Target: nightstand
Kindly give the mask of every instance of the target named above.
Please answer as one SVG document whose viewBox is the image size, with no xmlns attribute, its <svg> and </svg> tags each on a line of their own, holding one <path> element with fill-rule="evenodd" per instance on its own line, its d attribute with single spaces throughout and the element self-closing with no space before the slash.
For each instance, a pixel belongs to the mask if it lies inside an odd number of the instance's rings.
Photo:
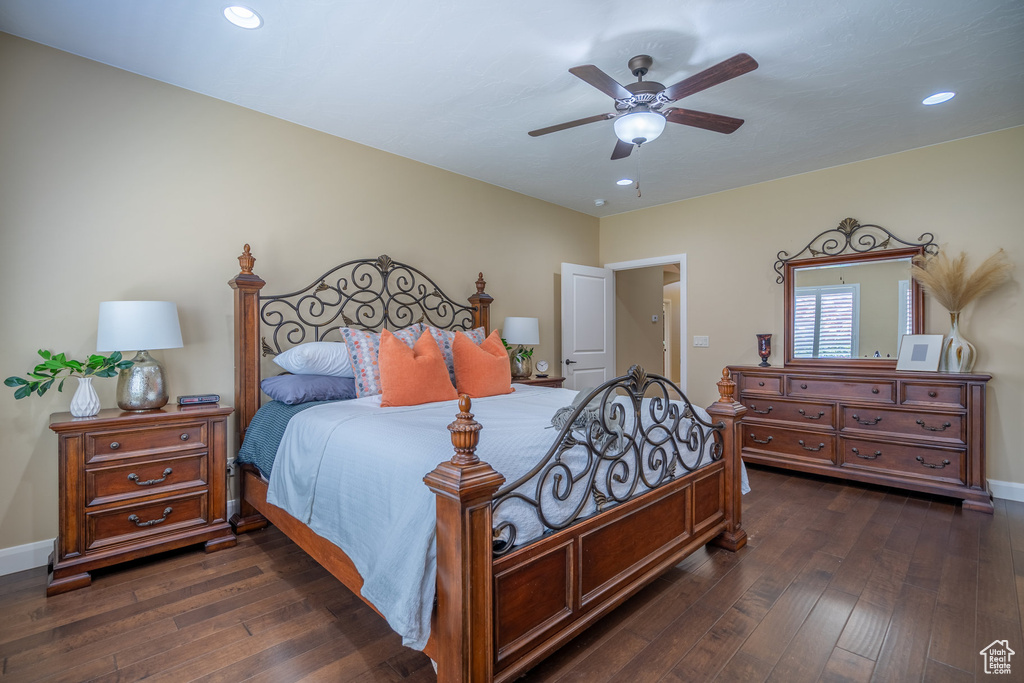
<svg viewBox="0 0 1024 683">
<path fill-rule="evenodd" d="M 547 387 L 561 388 L 565 379 L 564 377 L 549 376 L 545 377 L 538 377 L 534 376 L 527 379 L 513 379 L 513 384 L 522 384 Z"/>
<path fill-rule="evenodd" d="M 92 570 L 203 541 L 208 552 L 232 546 L 237 542 L 226 516 L 226 419 L 234 409 L 214 404 L 134 412 L 108 409 L 91 418 L 74 418 L 68 413 L 54 413 L 49 424 L 59 439 L 59 527 L 47 587 L 48 596 L 90 585 Z"/>
</svg>

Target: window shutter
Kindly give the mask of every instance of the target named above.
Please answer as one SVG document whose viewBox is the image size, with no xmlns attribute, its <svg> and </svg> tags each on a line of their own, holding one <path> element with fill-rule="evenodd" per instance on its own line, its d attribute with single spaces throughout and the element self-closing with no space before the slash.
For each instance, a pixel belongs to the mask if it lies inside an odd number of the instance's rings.
<svg viewBox="0 0 1024 683">
<path fill-rule="evenodd" d="M 796 288 L 794 292 L 794 358 L 854 358 L 858 352 L 857 338 L 859 305 L 859 285 L 838 285 L 834 286 L 804 287 Z"/>
</svg>

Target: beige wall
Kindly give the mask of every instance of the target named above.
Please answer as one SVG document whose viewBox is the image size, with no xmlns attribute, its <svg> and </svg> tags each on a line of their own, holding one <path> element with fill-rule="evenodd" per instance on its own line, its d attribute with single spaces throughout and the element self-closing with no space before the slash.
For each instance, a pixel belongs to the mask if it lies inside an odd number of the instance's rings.
<svg viewBox="0 0 1024 683">
<path fill-rule="evenodd" d="M 660 374 L 664 371 L 663 338 L 663 321 L 661 317 L 664 293 L 663 266 L 615 271 L 616 321 L 616 368 L 617 376 L 625 375 L 631 365 L 638 364 L 652 372 Z M 658 315 L 658 323 L 651 323 L 653 315 Z"/>
<path fill-rule="evenodd" d="M 689 393 L 694 401 L 705 406 L 716 396 L 715 384 L 724 365 L 757 363 L 755 333 L 774 332 L 772 364 L 782 364 L 783 291 L 772 269 L 778 250 L 798 251 L 815 235 L 848 217 L 882 225 L 911 240 L 929 230 L 953 252 L 967 251 L 973 266 L 1002 246 L 1018 266 L 1014 281 L 968 308 L 962 321 L 963 334 L 976 344 L 979 356 L 976 371 L 993 374 L 988 393 L 988 477 L 1024 484 L 1024 462 L 1019 448 L 1024 436 L 1024 314 L 1020 281 L 1024 274 L 1024 191 L 1024 126 L 1012 129 L 601 219 L 601 261 L 607 263 L 686 252 L 688 275 L 688 335 L 710 335 L 710 348 L 696 350 L 687 344 Z M 926 333 L 946 333 L 950 325 L 943 309 L 930 299 L 926 304 Z"/>
<path fill-rule="evenodd" d="M 178 303 L 185 348 L 154 353 L 167 365 L 171 395 L 214 391 L 230 402 L 233 391 L 231 297 L 226 281 L 239 271 L 236 257 L 248 241 L 257 260 L 255 272 L 268 281 L 269 292 L 297 290 L 342 260 L 386 254 L 421 268 L 455 299 L 469 297 L 478 271 L 483 271 L 493 297 L 492 324 L 499 327 L 505 315 L 539 316 L 542 326 L 536 358 L 559 359 L 559 327 L 555 314 L 558 271 L 562 261 L 598 266 L 597 219 L 569 210 L 0 33 L 0 283 L 4 325 L 0 327 L 1 377 L 20 374 L 34 366 L 37 348 L 59 349 L 81 357 L 95 350 L 98 302 L 121 299 L 167 299 Z M 71 392 L 15 401 L 6 387 L 0 405 L 0 549 L 54 537 L 57 525 L 56 440 L 47 427 L 49 413 L 67 410 Z M 528 278 L 521 261 L 507 257 L 525 244 L 532 245 Z M 113 408 L 113 380 L 97 382 L 103 406 Z"/>
<path fill-rule="evenodd" d="M 682 341 L 680 337 L 681 297 L 678 273 L 675 282 L 664 285 L 663 297 L 671 302 L 671 317 L 669 321 L 671 327 L 670 342 L 671 347 L 670 352 L 672 361 L 670 379 L 678 384 L 680 380 L 681 367 L 680 363 L 682 347 Z"/>
</svg>

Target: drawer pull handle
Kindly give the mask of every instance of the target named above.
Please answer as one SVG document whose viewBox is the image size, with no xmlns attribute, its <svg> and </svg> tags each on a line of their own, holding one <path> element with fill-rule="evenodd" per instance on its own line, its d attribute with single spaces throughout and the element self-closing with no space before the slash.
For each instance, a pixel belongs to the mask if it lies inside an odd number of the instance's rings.
<svg viewBox="0 0 1024 683">
<path fill-rule="evenodd" d="M 160 518 L 142 522 L 136 514 L 129 515 L 128 520 L 134 523 L 138 527 L 147 527 L 156 525 L 166 520 L 173 511 L 173 507 L 166 507 L 163 512 L 163 516 Z"/>
<path fill-rule="evenodd" d="M 916 422 L 919 425 L 925 430 L 935 432 L 939 432 L 944 431 L 952 425 L 948 422 L 943 422 L 942 427 L 931 427 L 927 426 L 923 420 L 918 419 Z"/>
<path fill-rule="evenodd" d="M 819 411 L 818 416 L 806 415 L 803 409 L 798 409 L 798 413 L 807 419 L 817 420 L 824 416 L 825 412 L 823 411 Z"/>
<path fill-rule="evenodd" d="M 864 455 L 860 454 L 857 448 L 852 448 L 852 452 L 858 457 L 864 459 L 868 459 L 872 460 L 877 458 L 881 456 L 882 452 L 878 450 L 875 451 L 873 455 Z"/>
<path fill-rule="evenodd" d="M 862 425 L 868 426 L 872 426 L 878 424 L 883 418 L 880 416 L 873 419 L 861 420 L 857 414 L 853 414 L 853 419 Z"/>
<path fill-rule="evenodd" d="M 188 433 L 184 433 L 180 435 L 181 442 L 182 441 L 188 441 L 189 439 L 189 435 Z"/>
<path fill-rule="evenodd" d="M 765 383 L 763 381 L 759 381 L 759 386 L 761 387 L 765 386 Z"/>
<path fill-rule="evenodd" d="M 877 387 L 873 387 L 871 391 L 872 391 L 872 394 L 879 394 L 879 390 Z"/>
<path fill-rule="evenodd" d="M 925 462 L 922 456 L 917 456 L 915 459 L 923 465 L 923 466 L 934 469 L 942 469 L 946 466 L 950 464 L 950 462 L 948 459 L 944 459 L 941 464 L 932 464 Z"/>
<path fill-rule="evenodd" d="M 135 473 L 130 473 L 127 478 L 135 483 L 139 486 L 149 486 L 161 483 L 172 473 L 172 468 L 168 467 L 163 472 L 162 478 L 158 479 L 152 479 L 145 481 L 139 481 L 139 476 Z"/>
<path fill-rule="evenodd" d="M 757 439 L 755 435 L 751 433 L 751 439 L 755 442 L 761 444 L 767 444 L 771 442 L 773 438 L 772 436 L 768 436 L 766 440 L 761 440 Z"/>
<path fill-rule="evenodd" d="M 767 410 L 761 411 L 762 410 L 757 410 L 755 405 L 751 404 L 750 409 L 754 412 L 758 414 L 767 415 L 772 411 L 773 407 L 769 405 Z"/>
<path fill-rule="evenodd" d="M 937 392 L 933 391 L 928 391 L 928 396 L 932 398 L 938 397 L 937 396 Z"/>
<path fill-rule="evenodd" d="M 819 443 L 817 448 L 811 447 L 806 446 L 803 440 L 799 440 L 798 443 L 802 446 L 804 450 L 814 452 L 820 451 L 826 445 L 823 443 Z"/>
<path fill-rule="evenodd" d="M 805 390 L 807 389 L 807 385 L 806 383 L 802 383 L 800 386 L 800 388 Z"/>
<path fill-rule="evenodd" d="M 116 442 L 111 442 L 109 446 L 110 450 L 116 450 L 120 448 L 120 446 L 119 442 L 114 441 Z"/>
</svg>

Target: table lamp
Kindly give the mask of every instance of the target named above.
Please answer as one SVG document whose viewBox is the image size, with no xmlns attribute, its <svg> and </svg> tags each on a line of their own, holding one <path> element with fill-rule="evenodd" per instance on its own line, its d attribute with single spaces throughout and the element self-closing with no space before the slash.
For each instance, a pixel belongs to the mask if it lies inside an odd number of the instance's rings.
<svg viewBox="0 0 1024 683">
<path fill-rule="evenodd" d="M 149 355 L 149 350 L 183 347 L 176 306 L 174 302 L 154 301 L 110 301 L 100 303 L 97 340 L 97 351 L 104 352 L 137 350 L 132 367 L 119 371 L 116 395 L 117 406 L 126 411 L 143 411 L 163 407 L 169 401 L 162 365 Z"/>
<path fill-rule="evenodd" d="M 506 317 L 502 329 L 502 337 L 508 345 L 516 345 L 517 347 L 510 356 L 510 360 L 513 379 L 526 379 L 532 374 L 532 350 L 524 356 L 524 345 L 534 345 L 539 344 L 539 322 L 538 318 L 522 317 Z"/>
</svg>

